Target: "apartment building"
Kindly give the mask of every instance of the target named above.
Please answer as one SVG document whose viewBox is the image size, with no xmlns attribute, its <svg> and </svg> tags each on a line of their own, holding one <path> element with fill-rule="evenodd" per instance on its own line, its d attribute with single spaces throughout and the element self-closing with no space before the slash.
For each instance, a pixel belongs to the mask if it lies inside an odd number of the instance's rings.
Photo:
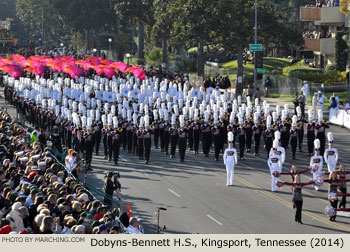
<svg viewBox="0 0 350 252">
<path fill-rule="evenodd" d="M 304 55 L 312 55 L 306 57 L 308 58 L 313 57 L 315 66 L 319 68 L 325 68 L 329 64 L 335 63 L 335 36 L 337 31 L 348 30 L 349 26 L 349 17 L 347 17 L 341 12 L 339 7 L 300 7 L 300 21 L 307 22 L 308 30 L 304 35 L 304 40 L 305 44 L 303 49 Z"/>
</svg>

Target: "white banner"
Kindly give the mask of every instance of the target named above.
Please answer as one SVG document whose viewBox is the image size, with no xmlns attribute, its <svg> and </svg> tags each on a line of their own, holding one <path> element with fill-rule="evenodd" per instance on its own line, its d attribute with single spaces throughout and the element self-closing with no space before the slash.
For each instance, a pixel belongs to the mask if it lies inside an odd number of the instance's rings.
<svg viewBox="0 0 350 252">
<path fill-rule="evenodd" d="M 335 109 L 331 108 L 329 114 L 329 122 L 340 126 L 344 126 L 344 110 Z"/>
<path fill-rule="evenodd" d="M 344 126 L 349 129 L 350 129 L 350 110 L 347 110 L 344 114 Z"/>
</svg>

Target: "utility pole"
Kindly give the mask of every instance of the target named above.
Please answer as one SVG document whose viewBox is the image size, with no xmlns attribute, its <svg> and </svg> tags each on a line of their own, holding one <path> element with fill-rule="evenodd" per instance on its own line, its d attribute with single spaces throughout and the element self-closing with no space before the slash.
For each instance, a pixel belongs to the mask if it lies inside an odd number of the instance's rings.
<svg viewBox="0 0 350 252">
<path fill-rule="evenodd" d="M 257 43 L 257 24 L 258 10 L 257 6 L 258 6 L 257 0 L 255 0 L 255 30 L 254 28 L 255 33 L 255 37 L 254 39 L 256 45 Z M 257 78 L 256 61 L 256 51 L 254 51 L 254 90 L 256 90 L 257 86 Z"/>
</svg>

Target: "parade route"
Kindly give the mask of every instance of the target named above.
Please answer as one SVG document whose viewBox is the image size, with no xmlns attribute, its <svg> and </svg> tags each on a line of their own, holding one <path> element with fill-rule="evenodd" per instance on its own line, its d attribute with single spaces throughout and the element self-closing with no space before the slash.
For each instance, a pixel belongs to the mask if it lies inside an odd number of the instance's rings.
<svg viewBox="0 0 350 252">
<path fill-rule="evenodd" d="M 289 186 L 284 186 L 282 190 L 271 192 L 270 172 L 266 162 L 266 152 L 261 145 L 258 158 L 251 153 L 245 153 L 245 161 L 239 161 L 235 169 L 234 186 L 226 187 L 226 172 L 221 153 L 219 161 L 214 161 L 213 151 L 208 157 L 204 157 L 200 149 L 200 153 L 195 155 L 192 151 L 186 151 L 185 162 L 181 164 L 177 150 L 175 159 L 171 159 L 157 148 L 152 147 L 150 163 L 146 164 L 136 156 L 121 148 L 119 164 L 115 166 L 103 158 L 103 147 L 101 142 L 100 156 L 93 155 L 92 170 L 87 173 L 87 182 L 97 188 L 103 190 L 104 178 L 108 171 L 118 171 L 121 175 L 120 181 L 122 185 L 121 200 L 121 207 L 124 212 L 128 202 L 134 216 L 140 217 L 147 233 L 157 233 L 157 207 L 162 207 L 168 210 L 160 212 L 160 228 L 166 227 L 161 233 L 305 233 L 343 233 L 350 232 L 349 224 L 350 220 L 348 215 L 344 214 L 339 215 L 336 222 L 330 222 L 328 218 L 324 213 L 324 208 L 329 205 L 327 198 L 327 184 L 323 185 L 319 191 L 315 191 L 312 185 L 304 188 L 303 221 L 303 226 L 294 222 L 294 211 L 291 200 L 292 195 Z M 344 163 L 347 169 L 350 164 L 347 147 L 350 138 L 348 130 L 332 125 L 329 130 L 333 132 L 335 139 L 335 145 L 339 152 L 339 162 Z M 286 161 L 283 167 L 283 171 L 289 171 L 292 164 L 296 164 L 299 170 L 306 169 L 309 164 L 309 158 L 306 152 L 306 135 L 304 141 L 303 152 L 297 152 L 297 160 L 293 161 L 290 149 L 286 151 Z M 302 176 L 302 182 L 307 182 L 311 176 L 309 172 Z M 16 113 L 14 107 L 7 107 L 10 114 L 15 117 Z M 290 182 L 290 176 L 280 176 L 283 181 Z M 4 101 L 2 97 L 0 105 L 4 107 Z M 323 171 L 328 170 L 324 163 Z"/>
</svg>

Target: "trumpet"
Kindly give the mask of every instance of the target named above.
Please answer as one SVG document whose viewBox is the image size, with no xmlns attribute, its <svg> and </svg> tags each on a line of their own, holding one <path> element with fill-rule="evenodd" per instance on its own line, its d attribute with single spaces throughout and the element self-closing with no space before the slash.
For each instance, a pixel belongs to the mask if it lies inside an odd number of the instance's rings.
<svg viewBox="0 0 350 252">
<path fill-rule="evenodd" d="M 209 125 L 211 127 L 215 124 L 212 122 L 210 122 Z"/>
<path fill-rule="evenodd" d="M 151 131 L 152 130 L 156 127 L 152 124 L 151 126 L 150 126 Z"/>
<path fill-rule="evenodd" d="M 299 123 L 296 127 L 297 129 L 301 129 L 302 127 Z"/>
<path fill-rule="evenodd" d="M 123 128 L 121 127 L 119 127 L 118 126 L 117 131 L 121 131 L 119 132 L 123 131 Z"/>
</svg>

